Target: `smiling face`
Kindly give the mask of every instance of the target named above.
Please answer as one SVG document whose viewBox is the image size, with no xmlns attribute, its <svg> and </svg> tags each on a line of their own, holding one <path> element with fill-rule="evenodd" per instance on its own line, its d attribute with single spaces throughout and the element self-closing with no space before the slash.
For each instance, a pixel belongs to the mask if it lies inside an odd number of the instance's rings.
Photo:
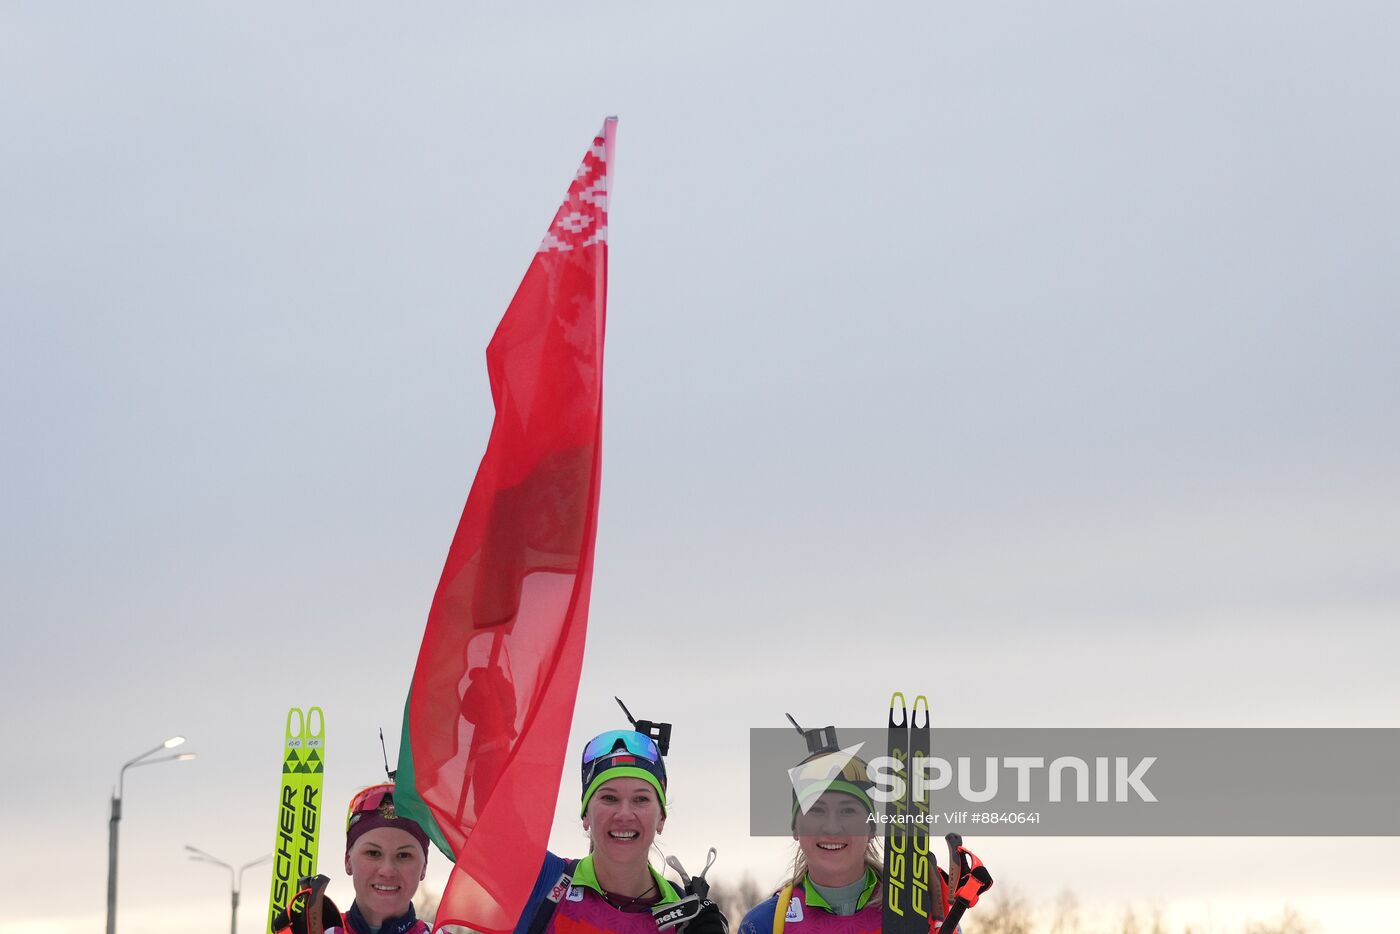
<svg viewBox="0 0 1400 934">
<path fill-rule="evenodd" d="M 356 902 L 367 922 L 378 928 L 385 920 L 404 914 L 425 874 L 426 857 L 422 848 L 414 837 L 406 831 L 388 827 L 378 827 L 360 835 L 345 858 L 346 871 L 352 876 Z"/>
<path fill-rule="evenodd" d="M 591 797 L 583 821 L 583 827 L 590 835 L 596 856 L 618 865 L 644 864 L 655 836 L 662 830 L 665 820 L 656 791 L 647 781 L 629 777 L 617 777 L 604 782 Z"/>
<path fill-rule="evenodd" d="M 865 853 L 875 830 L 868 820 L 870 812 L 859 799 L 841 792 L 829 791 L 822 794 L 807 812 L 797 815 L 794 833 L 807 863 L 808 875 L 819 884 L 831 887 L 848 885 L 862 877 L 865 871 Z"/>
</svg>

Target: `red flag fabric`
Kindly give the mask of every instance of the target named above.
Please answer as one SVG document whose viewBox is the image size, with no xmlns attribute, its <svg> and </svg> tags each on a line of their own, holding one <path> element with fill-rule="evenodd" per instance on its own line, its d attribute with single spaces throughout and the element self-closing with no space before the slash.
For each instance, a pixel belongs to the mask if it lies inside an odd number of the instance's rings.
<svg viewBox="0 0 1400 934">
<path fill-rule="evenodd" d="M 595 138 L 486 351 L 495 415 L 488 446 L 472 486 L 432 604 L 405 711 L 396 800 L 398 811 L 417 820 L 456 863 L 436 916 L 436 925 L 461 924 L 487 933 L 512 931 L 541 865 L 553 816 L 581 667 L 591 583 L 600 473 L 601 400 L 607 264 L 607 206 L 616 119 L 609 118 Z"/>
</svg>

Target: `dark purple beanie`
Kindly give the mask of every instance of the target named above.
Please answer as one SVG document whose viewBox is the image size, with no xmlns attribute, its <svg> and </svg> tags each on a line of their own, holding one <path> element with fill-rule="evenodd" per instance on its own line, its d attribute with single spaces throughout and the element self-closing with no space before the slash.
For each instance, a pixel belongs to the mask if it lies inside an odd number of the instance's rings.
<svg viewBox="0 0 1400 934">
<path fill-rule="evenodd" d="M 386 783 L 365 788 L 352 798 L 347 819 L 346 840 L 346 850 L 347 854 L 361 835 L 373 829 L 387 827 L 402 830 L 410 834 L 422 848 L 426 859 L 428 852 L 428 836 L 416 821 L 396 814 L 393 799 L 394 784 Z"/>
</svg>

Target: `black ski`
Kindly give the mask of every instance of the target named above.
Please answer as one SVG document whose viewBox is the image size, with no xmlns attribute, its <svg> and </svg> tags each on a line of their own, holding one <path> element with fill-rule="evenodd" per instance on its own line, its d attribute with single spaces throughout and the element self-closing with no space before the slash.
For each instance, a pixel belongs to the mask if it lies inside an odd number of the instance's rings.
<svg viewBox="0 0 1400 934">
<path fill-rule="evenodd" d="M 921 766 L 931 757 L 931 730 L 928 699 L 920 694 L 914 700 L 910 723 L 910 749 L 908 774 L 910 782 L 910 815 L 912 822 L 908 827 L 911 863 L 909 909 L 917 922 L 918 930 L 928 932 L 931 918 L 942 916 L 940 892 L 936 887 L 930 895 L 930 878 L 936 878 L 933 868 L 936 864 L 936 858 L 930 850 L 929 790 L 918 786 L 917 776 L 922 775 Z"/>
<path fill-rule="evenodd" d="M 919 919 L 911 904 L 913 867 L 908 820 L 912 787 L 909 780 L 910 726 L 905 696 L 897 691 L 891 699 L 888 727 L 888 756 L 897 761 L 904 784 L 902 795 L 889 803 L 886 810 L 884 868 L 884 897 L 881 934 L 928 934 L 928 921 Z"/>
</svg>

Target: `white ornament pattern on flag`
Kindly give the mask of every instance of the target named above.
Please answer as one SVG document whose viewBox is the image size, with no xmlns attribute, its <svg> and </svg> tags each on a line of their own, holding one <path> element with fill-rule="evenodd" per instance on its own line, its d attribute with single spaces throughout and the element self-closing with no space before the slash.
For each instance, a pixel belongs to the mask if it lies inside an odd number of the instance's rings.
<svg viewBox="0 0 1400 934">
<path fill-rule="evenodd" d="M 607 241 L 608 184 L 605 139 L 599 135 L 579 168 L 566 196 L 539 247 L 539 252 L 565 252 Z"/>
</svg>

